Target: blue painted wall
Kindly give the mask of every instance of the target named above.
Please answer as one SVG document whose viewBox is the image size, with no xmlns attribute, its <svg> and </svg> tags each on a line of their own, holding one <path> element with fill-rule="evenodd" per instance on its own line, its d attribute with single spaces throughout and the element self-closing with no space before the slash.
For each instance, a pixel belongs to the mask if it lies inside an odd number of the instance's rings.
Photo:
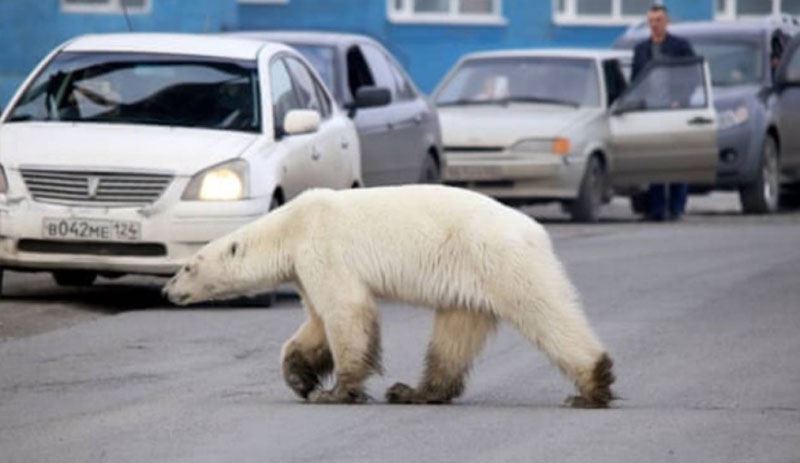
<svg viewBox="0 0 800 463">
<path fill-rule="evenodd" d="M 235 0 L 152 0 L 152 12 L 130 16 L 133 29 L 139 31 L 160 31 L 213 32 L 225 30 L 282 29 L 319 29 L 363 33 L 380 41 L 397 56 L 423 91 L 430 92 L 445 73 L 463 53 L 486 49 L 557 46 L 583 46 L 606 47 L 624 30 L 624 26 L 568 26 L 553 23 L 552 0 L 503 0 L 502 6 L 506 24 L 492 26 L 393 23 L 388 20 L 386 0 L 290 0 L 284 4 L 255 4 L 239 3 Z M 127 31 L 127 24 L 122 14 L 82 14 L 61 12 L 59 0 L 0 0 L 0 41 L 4 46 L 0 58 L 0 104 L 6 105 L 13 92 L 30 69 L 55 46 L 76 35 L 95 32 Z M 675 20 L 701 20 L 713 17 L 713 0 L 665 0 Z"/>
</svg>

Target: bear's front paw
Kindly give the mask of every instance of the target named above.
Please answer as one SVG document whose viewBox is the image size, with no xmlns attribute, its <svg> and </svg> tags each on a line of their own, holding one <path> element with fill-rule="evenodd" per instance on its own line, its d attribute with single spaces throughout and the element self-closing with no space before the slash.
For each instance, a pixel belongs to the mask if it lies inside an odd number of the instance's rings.
<svg viewBox="0 0 800 463">
<path fill-rule="evenodd" d="M 386 394 L 386 398 L 389 403 L 396 404 L 405 404 L 418 403 L 417 396 L 415 389 L 403 383 L 396 383 L 387 390 Z"/>
<path fill-rule="evenodd" d="M 315 371 L 300 353 L 296 351 L 286 356 L 283 365 L 283 373 L 286 384 L 299 396 L 304 399 L 308 397 L 310 393 L 320 385 L 319 377 Z"/>
<path fill-rule="evenodd" d="M 367 402 L 370 400 L 370 396 L 361 390 L 343 390 L 335 388 L 332 390 L 315 390 L 308 394 L 308 402 L 318 404 L 362 404 Z"/>
</svg>

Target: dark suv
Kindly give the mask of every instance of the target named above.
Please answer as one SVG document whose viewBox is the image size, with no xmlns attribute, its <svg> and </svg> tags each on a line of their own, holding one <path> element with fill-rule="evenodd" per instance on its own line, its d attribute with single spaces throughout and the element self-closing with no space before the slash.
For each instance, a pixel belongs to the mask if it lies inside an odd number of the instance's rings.
<svg viewBox="0 0 800 463">
<path fill-rule="evenodd" d="M 775 68 L 788 41 L 800 28 L 797 20 L 789 15 L 764 19 L 729 22 L 689 22 L 670 25 L 669 31 L 690 41 L 696 53 L 705 57 L 710 66 L 715 106 L 718 118 L 717 144 L 719 151 L 716 185 L 694 185 L 693 190 L 738 190 L 743 211 L 747 213 L 772 213 L 778 208 L 780 189 L 782 145 L 784 138 L 778 118 L 778 95 L 775 90 L 774 81 Z M 615 41 L 614 48 L 632 49 L 638 42 L 647 38 L 650 30 L 645 26 L 632 28 Z"/>
</svg>

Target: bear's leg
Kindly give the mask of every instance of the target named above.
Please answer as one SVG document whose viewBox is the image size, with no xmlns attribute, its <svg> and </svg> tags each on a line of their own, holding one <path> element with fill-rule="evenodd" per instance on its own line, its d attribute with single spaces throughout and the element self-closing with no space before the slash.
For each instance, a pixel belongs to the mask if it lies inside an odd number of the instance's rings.
<svg viewBox="0 0 800 463">
<path fill-rule="evenodd" d="M 333 370 L 333 358 L 326 337 L 323 324 L 320 318 L 309 304 L 307 300 L 303 298 L 304 304 L 308 318 L 292 337 L 284 345 L 282 351 L 282 369 L 283 377 L 287 385 L 300 397 L 306 399 L 311 391 L 319 387 L 321 383 Z"/>
<path fill-rule="evenodd" d="M 522 309 L 512 316 L 505 317 L 525 336 L 540 348 L 551 361 L 567 376 L 574 381 L 580 395 L 568 397 L 564 405 L 579 408 L 605 408 L 614 397 L 610 387 L 615 379 L 612 369 L 613 363 L 603 348 L 599 340 L 591 329 L 585 317 L 580 309 L 563 301 L 547 304 L 542 297 L 534 307 Z"/>
<path fill-rule="evenodd" d="M 465 380 L 473 360 L 483 347 L 488 337 L 494 330 L 498 321 L 493 314 L 457 309 L 441 310 L 436 312 L 433 335 L 428 348 L 425 370 L 421 381 L 416 389 L 402 383 L 395 384 L 385 393 L 389 403 L 447 403 L 462 394 L 465 387 Z"/>
<path fill-rule="evenodd" d="M 335 386 L 330 390 L 313 390 L 308 397 L 309 401 L 315 403 L 365 403 L 370 397 L 364 392 L 364 381 L 374 372 L 382 373 L 379 319 L 376 304 L 369 298 L 365 297 L 359 303 L 343 304 L 334 304 L 322 315 L 334 362 Z"/>
</svg>

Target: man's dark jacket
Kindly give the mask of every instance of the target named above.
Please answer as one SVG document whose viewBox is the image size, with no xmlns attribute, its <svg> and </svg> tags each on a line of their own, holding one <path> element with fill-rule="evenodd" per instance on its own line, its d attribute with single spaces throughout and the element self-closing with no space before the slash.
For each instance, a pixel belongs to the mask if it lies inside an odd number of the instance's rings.
<svg viewBox="0 0 800 463">
<path fill-rule="evenodd" d="M 661 45 L 661 54 L 665 57 L 688 57 L 695 56 L 693 49 L 688 41 L 682 38 L 667 33 Z M 634 50 L 634 54 L 631 73 L 631 80 L 635 79 L 646 65 L 652 58 L 652 54 L 651 37 L 637 44 Z"/>
</svg>

